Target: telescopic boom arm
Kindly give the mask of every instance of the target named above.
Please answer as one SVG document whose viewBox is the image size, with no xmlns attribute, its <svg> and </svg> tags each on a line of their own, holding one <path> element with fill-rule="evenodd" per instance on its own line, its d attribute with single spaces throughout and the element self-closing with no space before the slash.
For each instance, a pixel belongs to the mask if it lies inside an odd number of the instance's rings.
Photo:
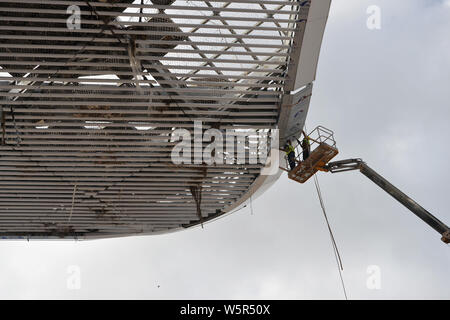
<svg viewBox="0 0 450 320">
<path fill-rule="evenodd" d="M 334 173 L 352 170 L 358 170 L 368 178 L 393 197 L 435 230 L 442 236 L 441 240 L 446 243 L 450 243 L 450 228 L 401 191 L 372 169 L 361 159 L 357 158 L 358 159 L 350 159 L 332 162 L 330 162 L 323 168 L 327 171 Z"/>
</svg>

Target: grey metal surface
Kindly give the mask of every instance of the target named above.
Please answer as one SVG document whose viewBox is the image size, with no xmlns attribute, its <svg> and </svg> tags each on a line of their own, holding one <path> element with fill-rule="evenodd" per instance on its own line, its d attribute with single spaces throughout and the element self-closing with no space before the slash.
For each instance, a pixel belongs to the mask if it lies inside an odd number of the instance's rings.
<svg viewBox="0 0 450 320">
<path fill-rule="evenodd" d="M 190 226 L 200 221 L 196 204 L 189 189 L 200 181 L 202 188 L 201 215 L 209 219 L 224 212 L 243 197 L 259 176 L 262 165 L 258 164 L 208 166 L 205 174 L 203 165 L 174 165 L 169 155 L 173 145 L 169 140 L 174 128 L 192 129 L 194 120 L 202 120 L 204 128 L 269 130 L 277 127 L 288 70 L 292 56 L 291 43 L 295 36 L 296 22 L 307 18 L 311 1 L 236 0 L 226 1 L 94 1 L 26 0 L 16 1 L 0 0 L 0 107 L 5 118 L 4 129 L 5 144 L 0 145 L 0 237 L 61 238 L 84 238 L 159 233 Z M 70 30 L 66 27 L 68 5 L 78 5 L 81 10 L 81 29 Z"/>
</svg>

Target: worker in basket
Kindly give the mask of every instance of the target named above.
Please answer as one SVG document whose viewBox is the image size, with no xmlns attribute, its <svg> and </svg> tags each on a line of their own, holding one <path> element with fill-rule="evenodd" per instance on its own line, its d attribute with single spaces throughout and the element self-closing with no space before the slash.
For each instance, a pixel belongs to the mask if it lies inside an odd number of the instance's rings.
<svg viewBox="0 0 450 320">
<path fill-rule="evenodd" d="M 301 141 L 301 145 L 303 152 L 303 161 L 304 161 L 308 158 L 310 154 L 310 150 L 311 146 L 310 147 L 310 142 L 309 138 L 303 130 L 303 137 L 304 135 L 302 142 Z"/>
<path fill-rule="evenodd" d="M 292 140 L 287 140 L 284 150 L 286 154 L 289 165 L 291 170 L 293 170 L 294 169 L 296 165 L 295 158 L 295 149 L 292 144 L 291 141 Z"/>
</svg>

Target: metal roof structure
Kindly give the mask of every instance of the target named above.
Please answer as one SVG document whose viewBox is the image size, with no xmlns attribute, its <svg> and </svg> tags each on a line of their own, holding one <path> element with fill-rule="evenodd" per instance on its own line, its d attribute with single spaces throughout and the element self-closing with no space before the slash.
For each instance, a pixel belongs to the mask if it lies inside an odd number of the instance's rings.
<svg viewBox="0 0 450 320">
<path fill-rule="evenodd" d="M 171 134 L 177 128 L 193 129 L 194 121 L 201 121 L 204 129 L 213 128 L 237 132 L 252 129 L 270 134 L 271 129 L 279 128 L 281 142 L 301 130 L 306 116 L 322 38 L 330 5 L 330 0 L 295 1 L 281 0 L 210 0 L 206 1 L 172 0 L 110 0 L 88 1 L 48 0 L 0 0 L 0 238 L 71 238 L 84 239 L 159 233 L 182 229 L 211 220 L 236 208 L 257 191 L 261 191 L 280 176 L 261 176 L 262 164 L 173 164 L 171 152 L 176 142 L 171 142 Z"/>
</svg>

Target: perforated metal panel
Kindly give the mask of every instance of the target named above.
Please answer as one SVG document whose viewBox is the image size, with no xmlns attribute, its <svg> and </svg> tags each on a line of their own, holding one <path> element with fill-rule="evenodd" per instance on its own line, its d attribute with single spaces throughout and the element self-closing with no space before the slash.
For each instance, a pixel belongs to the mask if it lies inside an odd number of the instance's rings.
<svg viewBox="0 0 450 320">
<path fill-rule="evenodd" d="M 2 140 L 0 147 L 0 237 L 82 238 L 155 233 L 189 226 L 222 214 L 244 195 L 260 173 L 261 164 L 175 165 L 170 157 L 174 142 L 170 142 L 170 134 L 177 128 L 192 129 L 195 120 L 201 120 L 204 128 L 269 130 L 277 125 L 285 83 L 289 80 L 288 63 L 295 63 L 291 47 L 297 27 L 296 21 L 307 18 L 310 1 L 246 0 L 214 1 L 118 1 L 0 0 L 0 104 L 3 111 Z M 68 27 L 67 20 L 71 15 L 66 8 L 77 5 L 81 12 L 80 29 Z M 192 185 L 201 186 L 201 217 L 191 190 Z"/>
</svg>

